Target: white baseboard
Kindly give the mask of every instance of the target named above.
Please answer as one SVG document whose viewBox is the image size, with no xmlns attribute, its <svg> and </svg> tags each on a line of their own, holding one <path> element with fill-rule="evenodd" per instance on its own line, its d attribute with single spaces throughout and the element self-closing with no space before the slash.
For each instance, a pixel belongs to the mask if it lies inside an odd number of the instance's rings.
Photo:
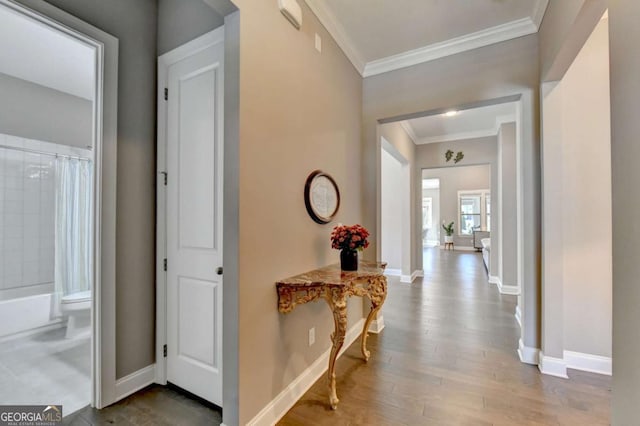
<svg viewBox="0 0 640 426">
<path fill-rule="evenodd" d="M 503 284 L 501 280 L 498 276 L 489 275 L 488 283 L 497 285 L 498 289 L 501 294 L 514 295 L 520 295 L 520 288 L 517 286 Z"/>
<path fill-rule="evenodd" d="M 371 333 L 378 334 L 385 328 L 384 319 L 381 313 L 377 313 L 377 318 L 372 321 L 369 327 L 368 331 Z"/>
<path fill-rule="evenodd" d="M 564 359 L 554 357 L 546 356 L 541 350 L 539 354 L 540 361 L 538 365 L 540 371 L 544 374 L 562 378 L 568 379 L 567 372 L 567 365 Z"/>
<path fill-rule="evenodd" d="M 250 426 L 271 426 L 276 424 L 304 394 L 328 369 L 328 362 L 331 348 L 321 355 L 316 361 L 296 378 L 268 404 L 251 420 L 246 424 Z M 365 319 L 361 319 L 347 331 L 343 347 L 338 356 L 338 357 L 360 336 Z"/>
<path fill-rule="evenodd" d="M 517 305 L 515 309 L 515 316 L 516 320 L 521 328 L 522 328 L 521 315 L 521 311 L 519 305 Z M 520 341 L 521 343 L 523 342 L 521 341 Z"/>
<path fill-rule="evenodd" d="M 518 354 L 521 362 L 526 364 L 537 365 L 539 364 L 539 349 L 525 346 L 521 338 L 519 342 Z"/>
<path fill-rule="evenodd" d="M 116 396 L 114 402 L 121 400 L 134 393 L 155 382 L 155 363 L 117 380 L 115 386 L 116 390 L 115 394 Z"/>
<path fill-rule="evenodd" d="M 420 270 L 414 270 L 411 275 L 401 275 L 401 277 L 400 281 L 404 283 L 412 283 L 417 277 L 421 277 L 424 276 L 424 272 Z"/>
<path fill-rule="evenodd" d="M 504 284 L 499 279 L 498 285 L 498 289 L 501 294 L 512 295 L 520 295 L 520 288 L 517 286 L 510 285 Z"/>
<path fill-rule="evenodd" d="M 612 358 L 589 354 L 565 350 L 563 353 L 567 368 L 569 368 L 583 371 L 612 376 Z"/>
<path fill-rule="evenodd" d="M 402 276 L 401 270 L 400 269 L 386 268 L 384 272 L 384 275 L 391 276 Z"/>
</svg>

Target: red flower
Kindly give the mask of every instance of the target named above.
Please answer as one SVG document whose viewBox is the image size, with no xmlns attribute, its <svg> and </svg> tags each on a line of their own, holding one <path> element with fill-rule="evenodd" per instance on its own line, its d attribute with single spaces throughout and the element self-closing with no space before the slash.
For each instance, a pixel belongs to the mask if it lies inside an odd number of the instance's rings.
<svg viewBox="0 0 640 426">
<path fill-rule="evenodd" d="M 365 228 L 358 224 L 350 226 L 337 226 L 332 230 L 330 238 L 331 242 L 331 247 L 334 249 L 356 249 L 361 250 L 369 246 L 368 238 L 370 234 Z"/>
</svg>

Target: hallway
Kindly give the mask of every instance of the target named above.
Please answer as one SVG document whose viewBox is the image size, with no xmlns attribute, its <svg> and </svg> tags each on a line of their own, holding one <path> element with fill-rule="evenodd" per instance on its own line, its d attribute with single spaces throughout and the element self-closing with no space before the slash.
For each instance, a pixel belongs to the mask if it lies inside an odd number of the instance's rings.
<svg viewBox="0 0 640 426">
<path fill-rule="evenodd" d="M 359 352 L 359 340 L 349 348 L 337 362 L 338 410 L 334 412 L 328 409 L 326 377 L 322 376 L 281 421 L 280 425 L 310 425 L 314 424 L 367 425 L 470 424 L 479 425 L 554 425 L 609 424 L 610 408 L 610 377 L 570 370 L 568 380 L 541 375 L 535 366 L 521 364 L 516 353 L 520 329 L 514 317 L 516 296 L 500 295 L 496 287 L 487 283 L 487 278 L 480 254 L 471 252 L 446 252 L 435 248 L 425 250 L 424 262 L 425 278 L 416 280 L 413 284 L 400 283 L 397 277 L 389 277 L 389 294 L 383 310 L 386 327 L 380 335 L 370 335 L 368 346 L 372 353 L 369 364 L 364 363 Z"/>
</svg>

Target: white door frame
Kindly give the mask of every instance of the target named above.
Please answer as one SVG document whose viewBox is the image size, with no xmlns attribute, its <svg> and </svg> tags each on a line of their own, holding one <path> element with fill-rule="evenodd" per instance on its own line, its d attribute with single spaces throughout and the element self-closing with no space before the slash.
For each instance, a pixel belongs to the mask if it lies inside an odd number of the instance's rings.
<svg viewBox="0 0 640 426">
<path fill-rule="evenodd" d="M 164 348 L 167 342 L 167 276 L 165 268 L 165 260 L 167 256 L 167 212 L 166 193 L 167 163 L 166 159 L 167 145 L 167 105 L 165 101 L 165 89 L 168 84 L 168 70 L 170 66 L 208 47 L 224 41 L 225 28 L 222 26 L 158 57 L 158 86 L 157 97 L 158 101 L 157 114 L 158 119 L 157 136 L 157 185 L 156 274 L 156 354 L 155 382 L 166 386 L 167 380 L 167 365 Z M 222 114 L 219 119 L 223 120 Z"/>
<path fill-rule="evenodd" d="M 96 50 L 96 89 L 94 107 L 94 195 L 93 206 L 94 224 L 93 228 L 94 246 L 92 300 L 92 332 L 91 357 L 92 385 L 91 406 L 102 408 L 116 401 L 115 301 L 116 186 L 117 160 L 117 91 L 118 69 L 118 39 L 63 11 L 42 1 L 23 0 L 19 3 L 12 0 L 0 0 L 0 4 L 88 45 Z"/>
</svg>

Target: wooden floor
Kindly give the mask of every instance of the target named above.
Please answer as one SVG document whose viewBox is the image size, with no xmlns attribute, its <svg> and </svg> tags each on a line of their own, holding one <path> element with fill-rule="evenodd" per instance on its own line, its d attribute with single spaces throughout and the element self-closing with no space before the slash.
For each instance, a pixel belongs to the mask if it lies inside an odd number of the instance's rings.
<svg viewBox="0 0 640 426">
<path fill-rule="evenodd" d="M 425 252 L 425 279 L 404 285 L 396 279 L 390 279 L 388 297 L 383 310 L 386 327 L 380 335 L 371 335 L 368 344 L 372 354 L 370 363 L 363 362 L 356 341 L 337 362 L 338 394 L 341 401 L 337 411 L 328 409 L 326 377 L 321 378 L 302 398 L 281 421 L 280 425 L 586 425 L 609 425 L 610 378 L 571 370 L 567 380 L 541 375 L 536 367 L 520 363 L 516 354 L 519 332 L 514 316 L 516 297 L 500 295 L 494 285 L 489 285 L 480 254 L 469 252 L 455 252 L 432 249 Z M 171 388 L 151 386 L 106 409 L 96 410 L 88 407 L 64 419 L 65 425 L 220 425 L 221 413 L 215 408 Z"/>
<path fill-rule="evenodd" d="M 171 387 L 165 387 L 157 385 L 152 385 L 117 403 L 101 410 L 87 407 L 63 419 L 63 424 L 76 426 L 97 425 L 120 425 L 127 426 L 134 425 L 157 426 L 217 426 L 221 424 L 221 412 L 218 408 Z"/>
<path fill-rule="evenodd" d="M 425 278 L 410 284 L 400 283 L 398 279 L 390 279 L 388 297 L 383 310 L 386 327 L 380 335 L 371 335 L 368 345 L 372 353 L 370 362 L 364 364 L 356 341 L 337 362 L 339 407 L 336 412 L 328 409 L 327 380 L 323 376 L 281 420 L 281 425 L 608 425 L 610 412 L 610 377 L 569 370 L 570 380 L 541 375 L 536 367 L 520 363 L 517 354 L 519 331 L 514 315 L 516 296 L 499 295 L 496 287 L 487 283 L 487 276 L 479 253 L 430 249 L 425 252 Z"/>
</svg>

